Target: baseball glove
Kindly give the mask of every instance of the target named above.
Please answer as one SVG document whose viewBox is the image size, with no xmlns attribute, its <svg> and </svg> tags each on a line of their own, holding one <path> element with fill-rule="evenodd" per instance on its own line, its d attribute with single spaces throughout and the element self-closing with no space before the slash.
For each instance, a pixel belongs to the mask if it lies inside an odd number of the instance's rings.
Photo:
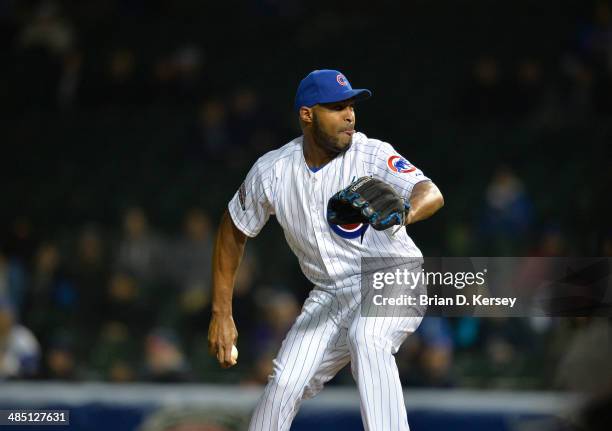
<svg viewBox="0 0 612 431">
<path fill-rule="evenodd" d="M 359 223 L 367 223 L 377 230 L 384 230 L 395 225 L 403 225 L 410 205 L 388 184 L 372 177 L 361 177 L 330 198 L 327 209 L 327 219 L 332 224 L 339 225 Z"/>
</svg>

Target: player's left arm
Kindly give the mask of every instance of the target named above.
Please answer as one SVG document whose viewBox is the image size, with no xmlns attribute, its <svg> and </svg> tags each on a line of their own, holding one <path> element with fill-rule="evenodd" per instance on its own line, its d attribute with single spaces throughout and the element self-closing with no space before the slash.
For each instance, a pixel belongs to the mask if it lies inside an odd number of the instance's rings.
<svg viewBox="0 0 612 431">
<path fill-rule="evenodd" d="M 403 224 L 407 225 L 429 218 L 443 206 L 444 202 L 442 194 L 438 188 L 422 171 L 411 163 L 400 154 L 388 143 L 371 139 L 369 145 L 375 150 L 371 152 L 371 157 L 366 164 L 374 176 L 392 186 L 403 197 L 409 201 L 410 208 Z"/>
<path fill-rule="evenodd" d="M 426 180 L 417 183 L 413 188 L 409 199 L 410 207 L 409 211 L 406 217 L 406 225 L 414 223 L 418 221 L 424 220 L 430 217 L 438 211 L 444 204 L 444 198 L 438 187 L 430 180 Z"/>
</svg>

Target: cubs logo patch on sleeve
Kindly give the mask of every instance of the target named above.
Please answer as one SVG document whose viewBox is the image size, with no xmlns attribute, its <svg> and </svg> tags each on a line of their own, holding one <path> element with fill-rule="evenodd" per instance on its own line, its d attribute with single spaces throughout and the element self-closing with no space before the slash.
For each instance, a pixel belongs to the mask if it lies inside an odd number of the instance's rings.
<svg viewBox="0 0 612 431">
<path fill-rule="evenodd" d="M 407 173 L 415 171 L 416 167 L 411 164 L 404 158 L 398 155 L 390 156 L 387 162 L 388 167 L 392 172 L 399 173 Z"/>
</svg>

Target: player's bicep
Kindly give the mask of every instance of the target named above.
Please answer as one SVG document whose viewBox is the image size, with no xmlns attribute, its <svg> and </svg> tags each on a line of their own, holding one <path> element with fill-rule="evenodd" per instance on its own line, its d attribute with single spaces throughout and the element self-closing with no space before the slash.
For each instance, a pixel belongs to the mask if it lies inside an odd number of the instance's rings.
<svg viewBox="0 0 612 431">
<path fill-rule="evenodd" d="M 373 175 L 391 185 L 404 197 L 409 198 L 415 185 L 423 181 L 430 181 L 420 169 L 394 150 L 389 144 L 378 151 L 371 160 L 371 166 Z"/>
</svg>

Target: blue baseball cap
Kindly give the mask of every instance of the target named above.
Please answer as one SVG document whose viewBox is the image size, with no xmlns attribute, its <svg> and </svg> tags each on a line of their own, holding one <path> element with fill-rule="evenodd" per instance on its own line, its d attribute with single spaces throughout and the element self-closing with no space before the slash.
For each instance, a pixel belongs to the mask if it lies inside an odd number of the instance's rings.
<svg viewBox="0 0 612 431">
<path fill-rule="evenodd" d="M 321 69 L 323 70 L 315 70 L 308 74 L 300 83 L 297 90 L 294 107 L 297 113 L 302 106 L 311 107 L 320 103 L 330 103 L 354 98 L 358 100 L 368 99 L 372 94 L 370 90 L 364 89 L 353 89 L 344 74 L 336 70 Z"/>
</svg>

